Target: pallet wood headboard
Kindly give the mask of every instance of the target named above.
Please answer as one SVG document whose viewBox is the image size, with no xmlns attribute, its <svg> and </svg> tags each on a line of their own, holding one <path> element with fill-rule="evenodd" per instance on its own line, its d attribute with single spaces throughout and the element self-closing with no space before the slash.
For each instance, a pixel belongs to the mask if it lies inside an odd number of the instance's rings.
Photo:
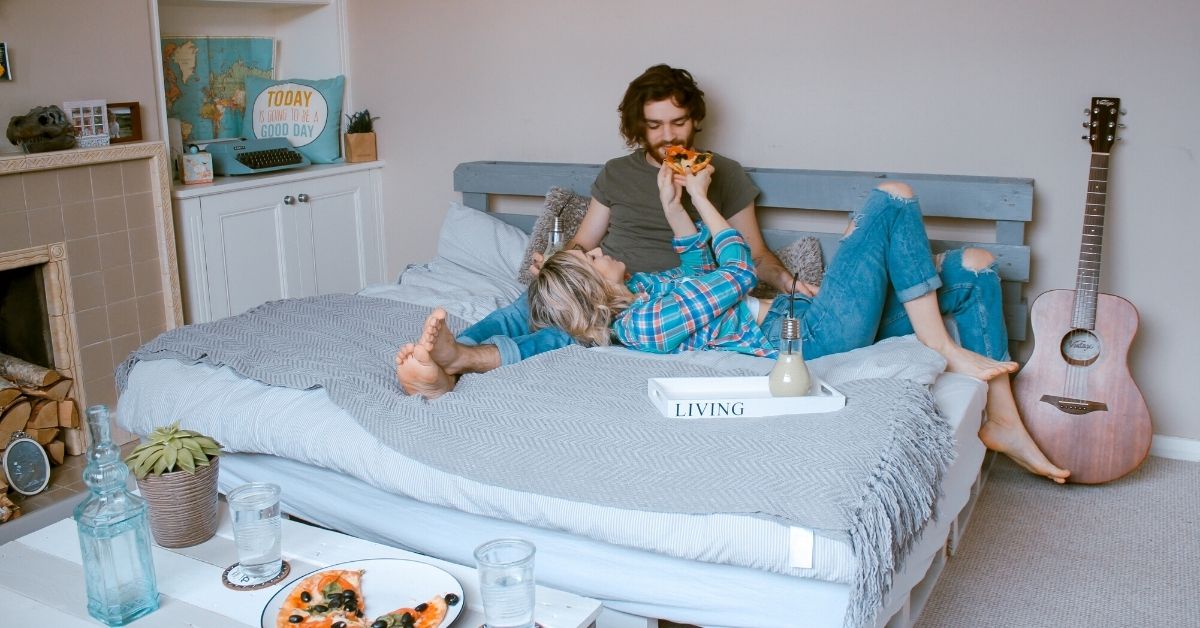
<svg viewBox="0 0 1200 628">
<path fill-rule="evenodd" d="M 859 207 L 871 189 L 887 179 L 907 182 L 918 194 L 924 216 L 959 218 L 985 222 L 994 227 L 994 242 L 930 240 L 935 252 L 971 245 L 989 250 L 996 256 L 1003 285 L 1005 314 L 1010 340 L 1016 342 L 1026 339 L 1028 307 L 1021 291 L 1029 279 L 1030 251 L 1025 242 L 1025 224 L 1032 220 L 1033 179 L 896 173 L 746 168 L 748 174 L 762 192 L 756 203 L 761 207 L 847 212 Z M 477 161 L 459 164 L 454 173 L 454 189 L 462 193 L 463 204 L 487 212 L 491 196 L 522 196 L 543 197 L 552 186 L 568 188 L 583 196 L 590 196 L 591 185 L 600 170 L 601 165 L 528 162 Z M 768 246 L 775 249 L 807 234 L 820 238 L 827 262 L 837 247 L 841 233 L 763 229 Z M 537 216 L 494 213 L 499 218 L 528 232 Z"/>
</svg>

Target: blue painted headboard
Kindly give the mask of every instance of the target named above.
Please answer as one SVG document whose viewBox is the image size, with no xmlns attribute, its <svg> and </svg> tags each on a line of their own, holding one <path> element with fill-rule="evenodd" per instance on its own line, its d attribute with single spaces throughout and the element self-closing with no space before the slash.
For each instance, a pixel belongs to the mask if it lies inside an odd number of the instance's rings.
<svg viewBox="0 0 1200 628">
<path fill-rule="evenodd" d="M 869 191 L 885 180 L 901 180 L 912 186 L 919 196 L 924 216 L 970 219 L 994 227 L 994 242 L 930 240 L 935 252 L 971 245 L 987 249 L 996 256 L 1003 284 L 1006 320 L 1011 341 L 1025 340 L 1027 328 L 1027 305 L 1022 292 L 1029 279 L 1030 251 L 1025 242 L 1025 225 L 1032 220 L 1033 179 L 896 173 L 747 168 L 747 173 L 762 192 L 756 204 L 761 207 L 846 212 L 858 208 Z M 520 196 L 543 197 L 552 186 L 570 188 L 580 195 L 589 196 L 592 183 L 599 172 L 601 165 L 528 162 L 479 161 L 459 164 L 454 173 L 454 190 L 461 192 L 464 205 L 487 211 L 492 196 Z M 769 247 L 779 248 L 801 236 L 810 235 L 820 238 L 826 261 L 837 248 L 841 233 L 764 229 L 763 233 Z M 536 217 L 531 215 L 494 213 L 498 218 L 529 231 Z"/>
</svg>

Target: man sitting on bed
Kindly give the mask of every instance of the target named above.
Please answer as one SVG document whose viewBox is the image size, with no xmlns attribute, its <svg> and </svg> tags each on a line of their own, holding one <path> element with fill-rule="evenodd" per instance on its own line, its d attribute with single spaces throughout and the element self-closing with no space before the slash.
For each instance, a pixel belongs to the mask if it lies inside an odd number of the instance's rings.
<svg viewBox="0 0 1200 628">
<path fill-rule="evenodd" d="M 649 68 L 630 83 L 619 106 L 621 133 L 633 153 L 608 161 L 592 185 L 592 196 L 584 219 L 568 247 L 587 251 L 596 247 L 626 262 L 629 272 L 658 272 L 679 266 L 680 258 L 671 245 L 673 233 L 661 210 L 657 178 L 668 145 L 691 146 L 706 114 L 704 95 L 688 71 L 659 64 Z M 405 381 L 403 363 L 413 357 L 413 345 L 406 345 L 397 356 L 397 366 L 406 392 L 432 397 L 442 394 L 441 385 L 452 382 L 461 373 L 486 371 L 575 343 L 571 337 L 559 329 L 547 328 L 530 333 L 527 296 L 523 293 L 514 303 L 496 311 L 455 338 L 442 328 L 437 348 L 429 356 L 418 352 L 417 359 L 431 360 L 446 372 L 433 388 Z M 791 291 L 792 279 L 784 265 L 766 246 L 756 218 L 755 201 L 759 191 L 738 162 L 716 154 L 708 199 L 748 243 L 758 279 L 782 291 Z M 692 221 L 700 219 L 689 196 L 683 203 Z M 812 297 L 816 287 L 800 281 L 797 290 Z M 445 313 L 434 313 L 441 321 Z"/>
<path fill-rule="evenodd" d="M 626 262 L 629 272 L 658 271 L 678 266 L 679 258 L 671 245 L 673 233 L 661 209 L 658 178 L 667 145 L 691 146 L 705 114 L 703 94 L 687 71 L 657 64 L 630 83 L 620 106 L 621 132 L 634 153 L 608 161 L 593 185 L 591 202 L 578 231 L 567 247 L 587 251 L 599 246 L 604 252 Z M 397 376 L 406 393 L 433 398 L 452 390 L 460 374 L 484 372 L 575 342 L 565 331 L 546 327 L 531 333 L 527 298 L 524 293 L 512 305 L 501 308 L 455 338 L 445 326 L 445 311 L 438 307 L 428 318 L 421 338 L 400 348 L 396 356 Z M 738 163 L 715 154 L 713 175 L 707 198 L 741 235 L 749 247 L 758 279 L 788 293 L 792 287 L 792 278 L 779 260 L 767 249 L 756 219 L 754 198 L 760 193 Z M 1070 473 L 1053 465 L 1030 438 L 1016 411 L 1007 374 L 989 378 L 988 420 L 980 432 L 981 440 L 991 449 L 1005 453 L 1025 468 L 1062 484 Z M 795 291 L 814 297 L 818 288 L 800 281 Z M 988 256 L 979 269 L 992 263 L 987 251 L 972 249 L 976 256 Z M 684 204 L 693 221 L 697 216 L 689 197 Z"/>
</svg>

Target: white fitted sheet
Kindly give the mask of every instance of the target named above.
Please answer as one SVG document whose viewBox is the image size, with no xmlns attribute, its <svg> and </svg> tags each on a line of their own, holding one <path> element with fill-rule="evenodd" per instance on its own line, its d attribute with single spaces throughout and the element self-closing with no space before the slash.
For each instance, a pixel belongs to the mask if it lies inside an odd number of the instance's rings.
<svg viewBox="0 0 1200 628">
<path fill-rule="evenodd" d="M 532 540 L 538 548 L 537 576 L 540 583 L 604 601 L 606 606 L 635 615 L 668 619 L 704 626 L 841 626 L 850 588 L 845 584 L 680 558 L 607 543 L 558 530 L 489 517 L 423 502 L 387 491 L 340 472 L 276 456 L 243 453 L 226 455 L 220 478 L 222 492 L 247 481 L 271 481 L 282 485 L 285 509 L 296 516 L 365 539 L 401 547 L 467 565 L 472 564 L 472 549 L 486 540 L 502 536 L 517 536 Z M 947 373 L 939 378 L 933 389 L 940 408 L 955 421 L 957 457 L 947 474 L 938 517 L 926 528 L 894 582 L 894 588 L 879 619 L 879 626 L 895 611 L 942 546 L 950 523 L 967 502 L 985 450 L 976 436 L 986 388 L 976 380 Z"/>
<path fill-rule="evenodd" d="M 843 583 L 851 581 L 857 565 L 848 543 L 817 535 L 814 539 L 811 568 L 794 567 L 791 561 L 791 529 L 777 522 L 734 514 L 693 515 L 616 509 L 500 488 L 448 474 L 410 459 L 380 443 L 320 390 L 297 390 L 268 386 L 238 376 L 229 369 L 200 364 L 188 365 L 172 360 L 140 361 L 131 372 L 128 388 L 119 401 L 118 418 L 128 430 L 144 435 L 155 427 L 176 420 L 215 437 L 230 451 L 275 454 L 351 475 L 388 492 L 469 513 L 560 530 L 614 544 L 645 549 L 675 557 L 717 563 L 729 563 L 791 575 Z M 955 426 L 965 418 L 961 413 L 946 412 Z"/>
</svg>

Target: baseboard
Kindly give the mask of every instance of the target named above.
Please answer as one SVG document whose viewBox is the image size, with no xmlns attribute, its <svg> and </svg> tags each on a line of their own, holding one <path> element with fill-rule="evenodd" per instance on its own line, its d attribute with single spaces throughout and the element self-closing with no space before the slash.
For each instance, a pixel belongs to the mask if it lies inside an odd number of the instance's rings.
<svg viewBox="0 0 1200 628">
<path fill-rule="evenodd" d="M 1200 440 L 1154 434 L 1149 455 L 1166 458 L 1200 462 Z"/>
</svg>

